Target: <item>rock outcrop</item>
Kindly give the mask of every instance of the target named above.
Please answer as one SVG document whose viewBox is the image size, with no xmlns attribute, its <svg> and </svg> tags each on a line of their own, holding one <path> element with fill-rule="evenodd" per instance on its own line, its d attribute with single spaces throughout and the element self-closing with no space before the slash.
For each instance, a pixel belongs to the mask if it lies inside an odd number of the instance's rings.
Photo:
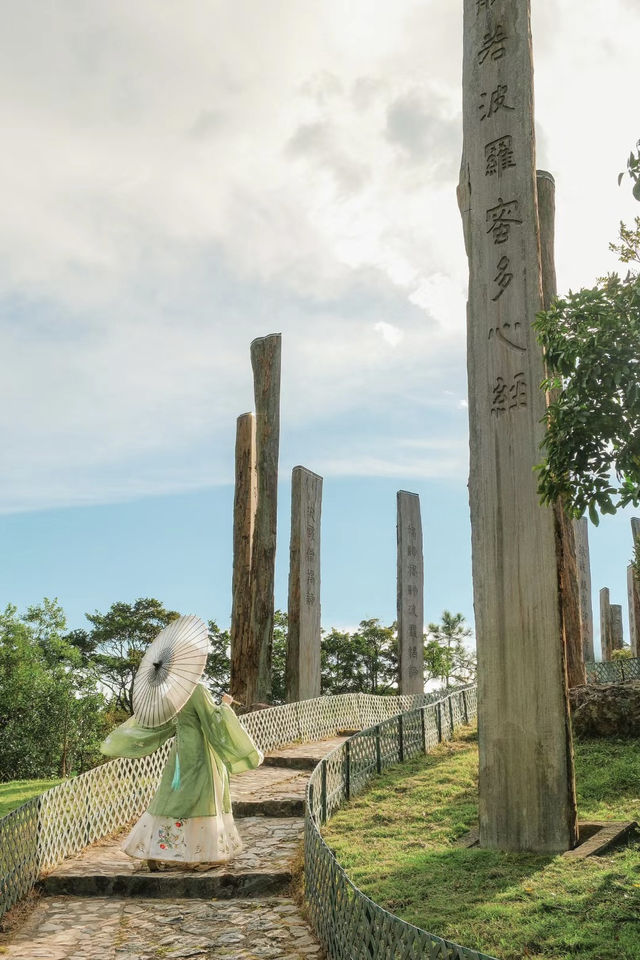
<svg viewBox="0 0 640 960">
<path fill-rule="evenodd" d="M 597 737 L 608 738 L 640 736 L 640 681 L 629 681 L 624 683 L 608 684 L 589 684 L 576 687 L 570 690 L 570 697 L 573 731 L 577 737 Z"/>
</svg>

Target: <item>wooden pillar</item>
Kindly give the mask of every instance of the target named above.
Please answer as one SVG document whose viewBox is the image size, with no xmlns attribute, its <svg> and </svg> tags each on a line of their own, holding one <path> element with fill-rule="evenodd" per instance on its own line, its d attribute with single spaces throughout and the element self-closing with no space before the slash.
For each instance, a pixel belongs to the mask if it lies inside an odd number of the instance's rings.
<svg viewBox="0 0 640 960">
<path fill-rule="evenodd" d="M 292 472 L 290 562 L 288 608 L 288 643 L 286 673 L 287 701 L 292 702 L 318 697 L 321 693 L 321 574 L 320 558 L 321 536 L 322 477 L 300 466 L 296 466 Z"/>
<path fill-rule="evenodd" d="M 593 622 L 591 577 L 588 532 L 588 519 L 584 517 L 574 521 L 574 529 L 576 544 L 576 552 L 578 568 L 578 578 L 580 605 L 580 612 L 584 659 L 591 662 L 595 659 L 593 633 Z"/>
<path fill-rule="evenodd" d="M 246 413 L 237 418 L 235 457 L 235 485 L 233 531 L 233 564 L 231 628 L 230 635 L 231 657 L 230 691 L 232 696 L 241 703 L 247 703 L 247 692 L 256 688 L 259 656 L 250 631 L 251 603 L 251 559 L 257 497 L 255 429 L 255 416 L 251 413 Z"/>
<path fill-rule="evenodd" d="M 627 579 L 629 610 L 630 644 L 633 657 L 640 657 L 640 583 L 634 565 L 630 565 L 627 569 Z M 631 518 L 632 535 L 634 547 L 634 558 L 640 555 L 640 518 Z"/>
<path fill-rule="evenodd" d="M 610 604 L 611 631 L 611 645 L 612 651 L 623 649 L 624 644 L 623 635 L 622 606 L 618 604 Z"/>
<path fill-rule="evenodd" d="M 575 845 L 577 830 L 574 777 L 558 581 L 553 510 L 540 506 L 533 467 L 539 462 L 546 400 L 538 387 L 544 376 L 543 358 L 531 326 L 542 304 L 542 290 L 535 167 L 530 0 L 464 1 L 463 113 L 464 146 L 458 194 L 469 261 L 468 354 L 470 439 L 470 501 L 479 688 L 479 813 L 481 846 L 507 850 L 562 851 Z"/>
<path fill-rule="evenodd" d="M 608 587 L 602 587 L 599 594 L 600 604 L 600 636 L 602 660 L 607 661 L 611 660 L 612 642 L 610 604 L 610 592 Z"/>
<path fill-rule="evenodd" d="M 561 603 L 562 634 L 565 650 L 568 685 L 572 687 L 586 683 L 583 649 L 583 645 L 574 523 L 565 511 L 563 503 L 559 501 L 553 505 L 556 530 L 556 556 Z M 555 240 L 555 183 L 553 177 L 545 171 L 537 170 L 537 184 L 543 299 L 543 308 L 548 309 L 557 293 L 554 246 Z"/>
<path fill-rule="evenodd" d="M 627 566 L 627 581 L 630 645 L 631 653 L 634 658 L 640 657 L 640 585 L 635 575 L 635 569 L 633 565 Z"/>
<path fill-rule="evenodd" d="M 404 491 L 397 492 L 397 608 L 399 675 L 399 694 L 424 694 L 424 646 L 423 641 L 424 621 L 423 598 L 424 583 L 423 540 L 419 495 Z"/>
<path fill-rule="evenodd" d="M 258 668 L 255 688 L 247 691 L 247 703 L 269 702 L 271 698 L 271 670 L 274 608 L 274 589 L 277 519 L 277 497 L 280 413 L 281 334 L 273 334 L 253 341 L 250 348 L 253 373 L 256 416 L 256 449 L 257 501 L 251 562 L 252 597 L 251 602 L 251 624 L 252 642 L 258 651 Z"/>
</svg>

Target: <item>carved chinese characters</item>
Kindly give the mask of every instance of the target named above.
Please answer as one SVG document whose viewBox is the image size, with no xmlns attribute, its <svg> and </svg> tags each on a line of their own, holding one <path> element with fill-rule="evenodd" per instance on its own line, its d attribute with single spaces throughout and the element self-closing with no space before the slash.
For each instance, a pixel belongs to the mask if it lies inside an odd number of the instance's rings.
<svg viewBox="0 0 640 960">
<path fill-rule="evenodd" d="M 612 646 L 610 596 L 609 588 L 602 587 L 599 594 L 600 608 L 600 630 L 601 656 L 603 661 L 607 661 L 611 659 Z"/>
<path fill-rule="evenodd" d="M 469 264 L 468 359 L 470 438 L 470 495 L 475 613 L 479 666 L 480 789 L 480 839 L 483 846 L 512 850 L 561 851 L 575 843 L 576 817 L 563 662 L 553 514 L 539 504 L 533 467 L 539 462 L 545 399 L 538 387 L 544 376 L 542 357 L 531 328 L 542 298 L 536 192 L 529 0 L 465 0 L 463 97 L 464 143 L 459 197 Z"/>
<path fill-rule="evenodd" d="M 627 570 L 628 602 L 630 638 L 630 646 L 633 657 L 640 657 L 640 583 L 634 566 L 630 565 Z M 631 519 L 632 536 L 635 550 L 640 544 L 640 519 L 635 517 Z"/>
<path fill-rule="evenodd" d="M 322 477 L 298 465 L 292 471 L 292 500 L 288 614 L 288 646 L 286 676 L 287 700 L 291 702 L 320 696 L 320 645 L 321 641 L 320 608 L 320 548 Z"/>
<path fill-rule="evenodd" d="M 233 557 L 232 608 L 230 638 L 231 659 L 230 680 L 230 693 L 240 703 L 252 702 L 251 684 L 255 690 L 258 655 L 252 640 L 251 627 L 251 601 L 252 595 L 251 562 L 257 499 L 256 448 L 256 422 L 253 413 L 245 413 L 237 419 L 235 459 L 236 464 L 233 533 Z"/>
<path fill-rule="evenodd" d="M 627 566 L 627 583 L 628 605 L 630 644 L 631 653 L 632 657 L 636 658 L 640 656 L 640 645 L 639 641 L 640 621 L 640 586 L 636 578 L 634 565 Z"/>
<path fill-rule="evenodd" d="M 423 549 L 422 530 L 419 495 L 400 490 L 397 495 L 397 608 L 399 664 L 399 689 L 401 694 L 422 694 L 424 690 L 423 617 Z"/>
<path fill-rule="evenodd" d="M 516 166 L 511 135 L 506 135 L 488 143 L 485 147 L 485 155 L 486 163 L 485 176 L 494 176 L 503 172 L 508 168 Z"/>
<path fill-rule="evenodd" d="M 584 656 L 585 661 L 591 661 L 595 659 L 594 653 L 593 632 L 592 592 L 588 535 L 588 521 L 586 517 L 574 521 L 574 525 L 577 561 L 581 624 Z"/>
<path fill-rule="evenodd" d="M 622 606 L 618 604 L 611 604 L 610 609 L 612 650 L 620 650 L 624 647 L 622 612 Z"/>
</svg>

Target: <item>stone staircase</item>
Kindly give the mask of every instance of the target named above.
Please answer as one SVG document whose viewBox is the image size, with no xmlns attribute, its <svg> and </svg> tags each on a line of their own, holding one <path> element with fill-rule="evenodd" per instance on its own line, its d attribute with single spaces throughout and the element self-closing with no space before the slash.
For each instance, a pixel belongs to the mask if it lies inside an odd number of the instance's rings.
<svg viewBox="0 0 640 960">
<path fill-rule="evenodd" d="M 295 960 L 321 956 L 321 949 L 301 916 L 297 905 L 288 894 L 303 832 L 303 805 L 308 775 L 317 763 L 346 738 L 338 738 L 291 746 L 271 753 L 259 769 L 231 777 L 232 806 L 245 850 L 230 864 L 199 872 L 169 867 L 150 873 L 145 863 L 131 860 L 119 847 L 125 834 L 96 844 L 58 866 L 39 882 L 40 892 L 44 895 L 29 918 L 9 936 L 0 939 L 0 956 L 16 960 L 151 960 L 163 958 L 224 958 L 228 960 Z"/>
</svg>

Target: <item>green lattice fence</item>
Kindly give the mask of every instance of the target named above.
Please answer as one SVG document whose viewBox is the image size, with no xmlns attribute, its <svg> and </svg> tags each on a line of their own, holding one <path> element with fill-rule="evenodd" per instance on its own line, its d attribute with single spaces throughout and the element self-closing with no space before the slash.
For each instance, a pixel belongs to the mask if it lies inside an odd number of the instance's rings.
<svg viewBox="0 0 640 960">
<path fill-rule="evenodd" d="M 136 760 L 118 758 L 66 781 L 28 802 L 0 820 L 0 917 L 34 886 L 42 870 L 54 867 L 67 857 L 75 855 L 88 845 L 113 832 L 121 829 L 144 812 L 156 790 L 171 744 L 171 740 L 150 756 Z M 398 711 L 429 702 L 440 694 L 428 694 L 421 697 L 381 697 L 364 694 L 348 694 L 277 706 L 242 716 L 241 722 L 263 752 L 294 742 L 306 742 L 333 736 L 342 728 L 356 729 L 387 718 Z"/>
<path fill-rule="evenodd" d="M 475 719 L 477 712 L 476 687 L 457 691 L 437 702 L 419 707 L 374 724 L 351 737 L 321 761 L 310 778 L 305 805 L 305 892 L 313 925 L 331 960 L 495 960 L 490 957 L 433 935 L 402 920 L 377 905 L 354 885 L 323 840 L 320 829 L 344 801 L 364 790 L 372 778 L 389 766 L 430 750 L 438 743 L 451 738 L 457 726 Z"/>
<path fill-rule="evenodd" d="M 640 658 L 627 658 L 608 661 L 589 661 L 585 663 L 587 682 L 592 683 L 614 683 L 632 680 L 640 680 Z"/>
</svg>

